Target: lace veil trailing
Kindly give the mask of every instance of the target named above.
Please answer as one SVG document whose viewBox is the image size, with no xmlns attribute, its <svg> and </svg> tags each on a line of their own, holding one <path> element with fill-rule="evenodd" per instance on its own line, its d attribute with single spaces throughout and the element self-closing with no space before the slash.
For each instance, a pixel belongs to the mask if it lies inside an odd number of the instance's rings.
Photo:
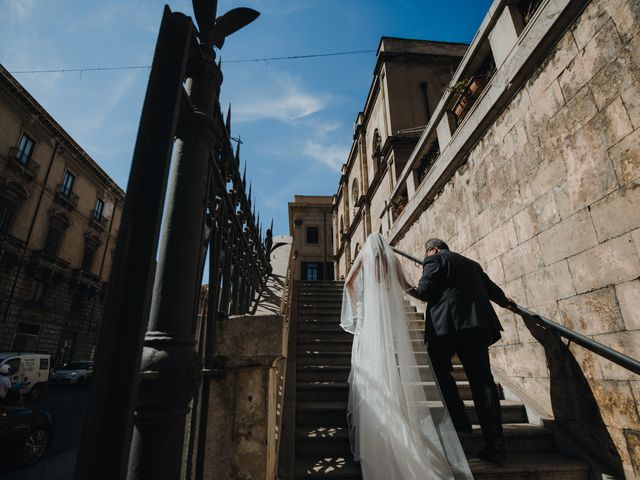
<svg viewBox="0 0 640 480">
<path fill-rule="evenodd" d="M 341 327 L 354 335 L 348 408 L 351 446 L 355 459 L 360 461 L 364 480 L 377 480 L 472 479 L 468 464 L 435 378 L 423 341 L 422 331 L 410 332 L 401 286 L 406 284 L 398 259 L 381 235 L 372 233 L 356 259 L 345 285 L 341 318 Z"/>
</svg>

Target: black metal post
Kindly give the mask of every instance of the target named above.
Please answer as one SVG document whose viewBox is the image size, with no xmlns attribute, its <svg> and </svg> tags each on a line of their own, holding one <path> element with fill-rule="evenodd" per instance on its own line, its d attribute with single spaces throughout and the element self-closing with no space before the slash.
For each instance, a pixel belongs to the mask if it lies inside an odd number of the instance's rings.
<svg viewBox="0 0 640 480">
<path fill-rule="evenodd" d="M 75 476 L 77 480 L 116 480 L 124 478 L 128 461 L 132 424 L 132 413 L 136 398 L 142 342 L 147 323 L 155 263 L 155 258 L 169 166 L 171 148 L 175 133 L 177 114 L 186 64 L 194 39 L 193 24 L 187 16 L 173 13 L 165 7 L 136 143 L 110 282 L 95 358 L 97 364 L 92 382 L 86 416 L 83 438 L 77 458 Z"/>
</svg>

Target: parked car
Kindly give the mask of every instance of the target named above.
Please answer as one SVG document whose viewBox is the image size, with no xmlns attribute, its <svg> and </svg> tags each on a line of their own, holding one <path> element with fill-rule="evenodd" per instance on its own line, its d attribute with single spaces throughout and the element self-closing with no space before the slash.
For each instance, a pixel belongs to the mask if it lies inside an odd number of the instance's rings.
<svg viewBox="0 0 640 480">
<path fill-rule="evenodd" d="M 39 411 L 34 411 L 30 409 L 0 405 L 0 449 L 3 459 L 7 459 L 11 464 L 28 465 L 33 464 L 40 460 L 53 441 L 54 425 L 52 418 L 47 412 Z"/>
<path fill-rule="evenodd" d="M 0 366 L 5 365 L 9 365 L 10 369 L 10 379 L 13 385 L 18 385 L 21 394 L 32 400 L 37 400 L 40 396 L 48 380 L 50 371 L 50 355 L 44 354 L 13 352 L 0 352 Z"/>
<path fill-rule="evenodd" d="M 50 383 L 77 384 L 80 385 L 87 384 L 90 380 L 92 378 L 94 361 L 77 361 L 67 363 L 60 367 L 54 369 L 49 380 Z"/>
</svg>

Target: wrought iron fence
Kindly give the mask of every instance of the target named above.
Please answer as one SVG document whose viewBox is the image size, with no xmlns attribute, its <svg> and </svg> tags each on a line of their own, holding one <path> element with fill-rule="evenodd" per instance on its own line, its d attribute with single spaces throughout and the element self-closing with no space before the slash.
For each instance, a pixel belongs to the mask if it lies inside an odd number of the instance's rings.
<svg viewBox="0 0 640 480">
<path fill-rule="evenodd" d="M 159 479 L 189 478 L 194 474 L 201 479 L 208 408 L 208 381 L 199 389 L 203 373 L 213 369 L 215 325 L 217 317 L 249 311 L 270 269 L 267 252 L 261 240 L 263 233 L 252 202 L 251 189 L 246 194 L 246 173 L 240 174 L 239 148 L 233 153 L 230 134 L 230 114 L 225 123 L 218 101 L 222 75 L 212 46 L 221 48 L 226 37 L 258 17 L 254 10 L 239 7 L 217 18 L 215 0 L 193 0 L 193 6 L 199 29 L 194 26 L 191 18 L 165 7 L 137 137 L 103 321 L 96 351 L 96 369 L 91 387 L 84 433 L 74 478 L 79 479 L 155 478 Z M 210 270 L 207 315 L 197 322 L 197 309 L 204 269 Z M 189 410 L 195 413 L 187 425 Z"/>
</svg>

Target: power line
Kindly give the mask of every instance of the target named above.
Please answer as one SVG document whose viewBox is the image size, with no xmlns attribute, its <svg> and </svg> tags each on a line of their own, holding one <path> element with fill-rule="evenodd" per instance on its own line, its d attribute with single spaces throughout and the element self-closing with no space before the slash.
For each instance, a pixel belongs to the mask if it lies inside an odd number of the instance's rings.
<svg viewBox="0 0 640 480">
<path fill-rule="evenodd" d="M 327 53 L 299 55 L 246 59 L 222 60 L 222 64 L 239 63 L 262 62 L 267 63 L 271 61 L 296 60 L 302 59 L 326 57 L 335 56 L 352 55 L 376 52 L 376 50 L 369 49 L 367 50 L 359 50 Z M 40 69 L 28 70 L 10 71 L 11 74 L 57 73 L 64 73 L 98 71 L 127 70 L 140 69 L 150 69 L 151 65 L 135 65 L 133 66 L 101 67 L 71 68 L 65 69 Z"/>
</svg>

